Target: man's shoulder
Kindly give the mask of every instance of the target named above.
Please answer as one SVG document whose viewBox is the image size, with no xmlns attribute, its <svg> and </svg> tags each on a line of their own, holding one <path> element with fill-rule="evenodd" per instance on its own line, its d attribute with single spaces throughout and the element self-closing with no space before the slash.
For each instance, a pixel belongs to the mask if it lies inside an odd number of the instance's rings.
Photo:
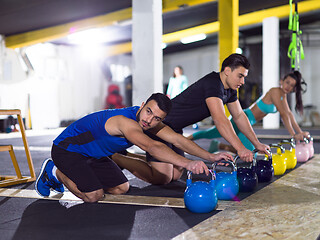
<svg viewBox="0 0 320 240">
<path fill-rule="evenodd" d="M 137 122 L 135 121 L 131 118 L 127 116 L 123 115 L 116 115 L 111 118 L 113 118 L 117 120 L 118 121 L 132 121 Z"/>
<path fill-rule="evenodd" d="M 220 76 L 218 72 L 213 71 L 205 75 L 202 79 L 208 79 L 206 78 L 213 79 L 219 79 L 220 81 Z"/>
<path fill-rule="evenodd" d="M 219 84 L 221 82 L 222 84 L 219 73 L 213 71 L 213 72 L 210 73 L 206 75 L 198 81 L 201 81 L 205 83 L 212 83 Z"/>
</svg>

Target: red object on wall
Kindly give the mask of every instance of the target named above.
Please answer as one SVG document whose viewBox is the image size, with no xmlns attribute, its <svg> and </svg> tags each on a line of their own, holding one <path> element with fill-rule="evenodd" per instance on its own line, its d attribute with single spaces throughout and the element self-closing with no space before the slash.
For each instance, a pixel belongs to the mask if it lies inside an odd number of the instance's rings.
<svg viewBox="0 0 320 240">
<path fill-rule="evenodd" d="M 106 104 L 105 108 L 107 109 L 111 109 L 122 108 L 127 107 L 122 103 L 123 99 L 122 96 L 120 94 L 120 89 L 118 85 L 112 84 L 108 87 L 108 95 L 106 99 Z"/>
</svg>

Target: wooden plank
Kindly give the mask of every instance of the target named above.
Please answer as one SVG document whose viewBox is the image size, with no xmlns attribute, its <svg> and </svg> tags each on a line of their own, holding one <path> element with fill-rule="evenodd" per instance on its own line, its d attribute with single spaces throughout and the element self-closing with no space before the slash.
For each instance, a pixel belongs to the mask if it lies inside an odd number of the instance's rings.
<svg viewBox="0 0 320 240">
<path fill-rule="evenodd" d="M 183 198 L 159 197 L 142 196 L 122 195 L 113 195 L 107 194 L 103 200 L 99 201 L 99 203 L 127 204 L 134 205 L 156 206 L 165 207 L 181 208 L 185 208 Z M 80 201 L 81 200 L 70 192 L 66 192 L 62 194 L 52 194 L 48 197 L 42 197 L 34 190 L 24 189 L 20 189 L 0 188 L 0 197 L 9 197 L 30 198 L 52 200 L 76 201 Z"/>
<path fill-rule="evenodd" d="M 120 204 L 132 205 L 151 206 L 163 207 L 180 208 L 185 208 L 184 202 L 183 198 L 164 197 L 144 196 L 120 195 L 115 195 L 107 194 L 103 200 L 99 201 L 99 203 Z M 0 197 L 7 197 L 28 198 L 39 199 L 52 200 L 75 201 L 82 201 L 70 192 L 66 192 L 62 194 L 52 194 L 48 197 L 41 197 L 35 190 L 25 189 L 20 189 L 0 188 Z M 223 210 L 228 207 L 238 204 L 237 202 L 229 201 L 220 201 L 219 199 L 218 205 L 216 210 Z"/>
<path fill-rule="evenodd" d="M 0 111 L 0 115 L 14 115 L 21 114 L 21 111 L 18 109 L 1 109 Z"/>
<path fill-rule="evenodd" d="M 0 187 L 5 187 L 9 186 L 16 185 L 29 182 L 33 182 L 34 180 L 35 179 L 28 176 L 22 176 L 22 178 L 17 178 L 17 176 L 0 176 Z"/>
</svg>

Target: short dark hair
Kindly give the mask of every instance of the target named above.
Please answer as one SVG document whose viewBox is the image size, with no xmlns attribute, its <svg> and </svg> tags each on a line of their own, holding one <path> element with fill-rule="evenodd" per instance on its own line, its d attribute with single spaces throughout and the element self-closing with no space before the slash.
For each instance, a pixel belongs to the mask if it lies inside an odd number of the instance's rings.
<svg viewBox="0 0 320 240">
<path fill-rule="evenodd" d="M 172 103 L 169 97 L 162 93 L 154 93 L 147 99 L 146 103 L 146 105 L 149 101 L 154 100 L 156 101 L 159 108 L 167 114 L 169 114 L 170 111 L 172 107 Z"/>
<path fill-rule="evenodd" d="M 245 69 L 249 69 L 250 65 L 249 61 L 248 60 L 244 55 L 235 53 L 227 57 L 223 62 L 221 68 L 221 72 L 223 72 L 226 67 L 230 67 L 232 71 L 237 68 L 241 66 L 245 68 Z"/>
</svg>

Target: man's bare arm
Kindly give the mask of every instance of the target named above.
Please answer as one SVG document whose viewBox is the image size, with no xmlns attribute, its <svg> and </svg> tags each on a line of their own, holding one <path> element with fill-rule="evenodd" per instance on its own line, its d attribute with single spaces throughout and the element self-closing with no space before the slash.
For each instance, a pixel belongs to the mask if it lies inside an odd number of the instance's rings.
<svg viewBox="0 0 320 240">
<path fill-rule="evenodd" d="M 192 141 L 185 137 L 181 134 L 177 133 L 170 128 L 170 127 L 165 125 L 161 130 L 156 133 L 157 136 L 162 139 L 170 143 L 171 143 L 183 151 L 195 156 L 208 160 L 212 162 L 217 161 L 223 159 L 228 159 L 232 160 L 233 159 L 232 155 L 229 154 L 224 152 L 220 153 L 215 153 L 217 154 L 210 153 L 202 148 L 193 141 Z"/>
<path fill-rule="evenodd" d="M 178 166 L 185 168 L 197 174 L 205 172 L 209 174 L 207 166 L 201 161 L 192 161 L 182 156 L 177 154 L 171 149 L 164 144 L 158 141 L 156 141 L 150 138 L 145 134 L 143 132 L 141 128 L 136 121 L 127 118 L 123 116 L 117 116 L 109 119 L 106 124 L 106 128 L 107 132 L 111 135 L 118 136 L 122 136 L 129 140 L 132 144 L 136 145 L 143 150 L 149 153 L 154 157 L 160 161 L 166 162 Z"/>
</svg>

